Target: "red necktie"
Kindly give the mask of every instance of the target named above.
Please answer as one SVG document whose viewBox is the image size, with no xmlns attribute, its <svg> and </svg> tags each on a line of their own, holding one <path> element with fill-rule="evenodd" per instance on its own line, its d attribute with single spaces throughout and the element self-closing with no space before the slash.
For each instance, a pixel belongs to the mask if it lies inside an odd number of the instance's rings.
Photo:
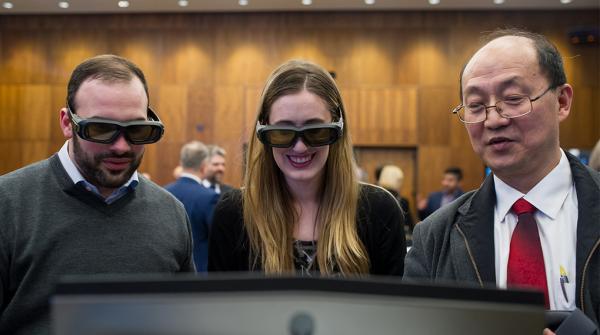
<svg viewBox="0 0 600 335">
<path fill-rule="evenodd" d="M 513 212 L 518 216 L 518 221 L 511 238 L 508 264 L 507 279 L 507 286 L 510 288 L 531 288 L 544 292 L 546 308 L 549 309 L 549 301 L 544 260 L 537 224 L 533 215 L 536 208 L 524 199 L 521 198 L 514 203 L 512 207 Z"/>
</svg>

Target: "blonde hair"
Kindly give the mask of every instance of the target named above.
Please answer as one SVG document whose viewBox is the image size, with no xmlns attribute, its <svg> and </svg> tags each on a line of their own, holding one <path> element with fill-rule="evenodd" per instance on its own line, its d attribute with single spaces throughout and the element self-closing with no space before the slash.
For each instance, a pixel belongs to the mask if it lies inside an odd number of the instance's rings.
<svg viewBox="0 0 600 335">
<path fill-rule="evenodd" d="M 394 165 L 385 165 L 382 170 L 378 182 L 379 186 L 389 190 L 393 190 L 399 192 L 402 186 L 404 175 L 403 171 L 398 167 Z"/>
<path fill-rule="evenodd" d="M 291 60 L 278 67 L 270 76 L 262 92 L 256 120 L 262 124 L 267 124 L 270 110 L 274 102 L 282 96 L 298 93 L 305 90 L 319 96 L 325 103 L 332 115 L 333 121 L 344 117 L 345 127 L 339 140 L 330 146 L 326 164 L 317 219 L 318 230 L 317 261 L 321 273 L 328 274 L 339 271 L 344 275 L 351 274 L 367 273 L 369 269 L 369 261 L 365 247 L 359 238 L 356 225 L 357 205 L 359 194 L 359 185 L 356 177 L 352 151 L 352 144 L 349 136 L 345 111 L 339 91 L 331 75 L 318 65 L 305 61 Z M 293 228 L 298 219 L 298 213 L 293 209 L 292 198 L 285 180 L 274 159 L 272 149 L 259 142 L 256 136 L 251 136 L 248 147 L 246 169 L 243 192 L 243 216 L 251 247 L 251 268 L 261 267 L 266 273 L 274 274 L 294 272 L 293 251 Z M 256 127 L 252 133 L 256 133 Z"/>
</svg>

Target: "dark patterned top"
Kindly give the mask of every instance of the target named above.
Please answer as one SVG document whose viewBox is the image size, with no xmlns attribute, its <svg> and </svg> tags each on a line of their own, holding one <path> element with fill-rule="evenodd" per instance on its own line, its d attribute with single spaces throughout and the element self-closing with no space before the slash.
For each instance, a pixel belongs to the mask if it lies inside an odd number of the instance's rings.
<svg viewBox="0 0 600 335">
<path fill-rule="evenodd" d="M 312 276 L 319 272 L 318 267 L 318 263 L 316 259 L 317 246 L 316 241 L 306 241 L 296 240 L 293 245 L 294 247 L 293 251 L 295 268 L 297 269 L 299 275 L 304 276 Z"/>
</svg>

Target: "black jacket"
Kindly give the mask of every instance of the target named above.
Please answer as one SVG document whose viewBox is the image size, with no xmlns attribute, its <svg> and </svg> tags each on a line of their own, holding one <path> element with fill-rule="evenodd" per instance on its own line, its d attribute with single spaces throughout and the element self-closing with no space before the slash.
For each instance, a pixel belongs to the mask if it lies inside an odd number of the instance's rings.
<svg viewBox="0 0 600 335">
<path fill-rule="evenodd" d="M 367 184 L 361 184 L 357 221 L 358 234 L 369 256 L 371 274 L 402 276 L 404 267 L 404 260 L 406 253 L 403 216 L 396 200 L 390 193 L 379 187 Z M 232 190 L 224 195 L 216 206 L 213 217 L 212 229 L 209 240 L 209 250 L 208 271 L 251 271 L 252 262 L 248 238 L 243 222 L 242 207 L 242 194 L 240 190 Z"/>
<path fill-rule="evenodd" d="M 493 178 L 490 174 L 479 189 L 465 194 L 455 201 L 437 211 L 416 227 L 413 234 L 413 246 L 406 258 L 404 279 L 425 280 L 439 282 L 449 282 L 474 283 L 481 286 L 495 286 L 494 213 L 496 198 Z M 598 325 L 600 318 L 600 174 L 580 163 L 577 158 L 567 153 L 576 189 L 579 209 L 577 227 L 576 274 L 576 306 Z"/>
</svg>

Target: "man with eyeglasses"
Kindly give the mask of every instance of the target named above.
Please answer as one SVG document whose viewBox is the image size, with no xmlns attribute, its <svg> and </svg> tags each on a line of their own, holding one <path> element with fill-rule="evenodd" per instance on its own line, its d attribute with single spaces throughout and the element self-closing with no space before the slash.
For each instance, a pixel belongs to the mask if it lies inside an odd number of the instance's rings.
<svg viewBox="0 0 600 335">
<path fill-rule="evenodd" d="M 430 216 L 413 231 L 413 246 L 405 261 L 405 279 L 439 282 L 455 281 L 483 286 L 494 285 L 503 288 L 531 288 L 543 293 L 547 310 L 580 310 L 597 325 L 600 319 L 600 191 L 600 176 L 559 147 L 559 123 L 565 120 L 570 112 L 573 90 L 567 82 L 559 52 L 544 36 L 520 30 L 499 30 L 489 35 L 489 41 L 472 56 L 461 72 L 461 104 L 452 111 L 465 126 L 474 150 L 492 171 L 479 189 L 469 192 Z M 576 311 L 571 316 L 583 315 Z"/>
<path fill-rule="evenodd" d="M 66 107 L 60 110 L 60 125 L 67 140 L 59 152 L 47 159 L 0 177 L 0 326 L 0 334 L 50 334 L 49 299 L 57 282 L 66 275 L 128 274 L 194 271 L 190 226 L 183 205 L 167 192 L 137 173 L 144 151 L 144 145 L 157 142 L 163 134 L 163 126 L 158 117 L 148 106 L 148 91 L 143 72 L 129 60 L 113 55 L 102 55 L 88 59 L 76 67 L 69 81 Z"/>
</svg>

